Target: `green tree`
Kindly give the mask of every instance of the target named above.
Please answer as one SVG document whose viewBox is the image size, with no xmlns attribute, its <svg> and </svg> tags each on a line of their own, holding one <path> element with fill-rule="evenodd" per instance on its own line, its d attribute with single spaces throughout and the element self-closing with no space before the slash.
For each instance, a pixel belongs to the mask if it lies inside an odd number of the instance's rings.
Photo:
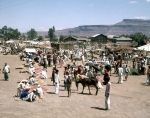
<svg viewBox="0 0 150 118">
<path fill-rule="evenodd" d="M 61 35 L 60 34 L 59 40 L 60 42 L 64 42 L 64 40 L 65 36 Z"/>
<path fill-rule="evenodd" d="M 55 36 L 54 32 L 55 34 L 55 27 L 53 25 L 53 28 L 49 28 L 48 35 L 50 39 L 50 41 L 54 41 L 53 40 Z"/>
<path fill-rule="evenodd" d="M 130 37 L 133 41 L 138 42 L 138 46 L 145 45 L 148 40 L 148 37 L 140 32 L 133 34 L 130 35 Z"/>
<path fill-rule="evenodd" d="M 31 30 L 27 32 L 28 38 L 29 40 L 33 40 L 33 39 L 37 38 L 37 32 L 33 29 L 31 29 Z"/>
<path fill-rule="evenodd" d="M 6 40 L 15 39 L 19 39 L 19 38 L 21 34 L 18 30 L 19 29 L 14 29 L 10 27 L 11 28 L 7 28 L 7 26 L 5 26 L 1 29 L 0 30 L 0 37 L 5 39 Z"/>
<path fill-rule="evenodd" d="M 36 40 L 41 41 L 43 40 L 43 37 L 42 36 L 38 36 L 38 39 Z"/>
</svg>

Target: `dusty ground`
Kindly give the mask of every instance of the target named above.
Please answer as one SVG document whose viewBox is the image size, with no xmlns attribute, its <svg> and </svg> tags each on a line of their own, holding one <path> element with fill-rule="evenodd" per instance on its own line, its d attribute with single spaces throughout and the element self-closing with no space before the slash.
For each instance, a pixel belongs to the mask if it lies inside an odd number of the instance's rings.
<svg viewBox="0 0 150 118">
<path fill-rule="evenodd" d="M 25 79 L 29 76 L 23 73 L 19 73 L 19 70 L 15 69 L 18 66 L 20 66 L 26 62 L 19 60 L 18 56 L 6 55 L 0 54 L 0 67 L 1 69 L 6 61 L 11 67 L 11 72 L 9 75 L 10 78 L 9 81 L 4 81 L 3 74 L 0 74 L 0 118 L 57 118 L 102 118 L 106 117 L 117 118 L 150 118 L 150 86 L 145 85 L 146 79 L 146 75 L 140 76 L 129 76 L 128 81 L 126 81 L 122 84 L 117 84 L 118 78 L 115 74 L 111 76 L 112 87 L 111 100 L 111 110 L 107 111 L 104 110 L 105 106 L 105 99 L 104 95 L 105 89 L 104 85 L 104 89 L 100 89 L 97 96 L 95 96 L 95 89 L 92 90 L 92 95 L 88 95 L 88 91 L 86 87 L 84 94 L 79 94 L 82 90 L 80 85 L 79 91 L 76 91 L 75 83 L 73 83 L 72 90 L 72 96 L 68 98 L 67 93 L 62 86 L 63 84 L 63 68 L 59 68 L 61 80 L 60 86 L 60 90 L 59 95 L 55 95 L 54 92 L 55 89 L 50 79 L 46 80 L 47 84 L 45 87 L 48 89 L 45 95 L 43 100 L 38 100 L 34 102 L 28 102 L 13 98 L 16 94 L 17 82 L 20 80 Z M 51 69 L 49 66 L 48 71 L 48 77 L 52 76 L 51 75 Z"/>
</svg>

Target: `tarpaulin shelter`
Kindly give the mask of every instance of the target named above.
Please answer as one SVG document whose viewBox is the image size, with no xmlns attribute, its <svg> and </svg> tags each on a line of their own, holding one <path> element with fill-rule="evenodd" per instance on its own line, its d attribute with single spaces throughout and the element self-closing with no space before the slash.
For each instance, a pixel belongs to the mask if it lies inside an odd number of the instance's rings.
<svg viewBox="0 0 150 118">
<path fill-rule="evenodd" d="M 26 52 L 35 53 L 37 52 L 36 49 L 32 48 L 25 48 L 25 50 Z"/>
</svg>

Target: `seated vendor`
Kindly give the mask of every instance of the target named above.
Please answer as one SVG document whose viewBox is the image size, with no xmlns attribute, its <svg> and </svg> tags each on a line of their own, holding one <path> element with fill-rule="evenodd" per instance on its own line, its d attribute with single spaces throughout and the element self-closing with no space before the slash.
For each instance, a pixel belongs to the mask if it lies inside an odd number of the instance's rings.
<svg viewBox="0 0 150 118">
<path fill-rule="evenodd" d="M 36 99 L 36 89 L 35 89 L 25 97 L 24 96 L 23 100 L 32 102 L 33 101 Z"/>
<path fill-rule="evenodd" d="M 37 89 L 37 93 L 40 99 L 41 98 L 43 97 L 43 91 L 40 85 L 38 85 Z"/>
<path fill-rule="evenodd" d="M 26 88 L 28 89 L 23 90 L 20 96 L 20 99 L 22 99 L 28 96 L 28 91 L 31 89 Z"/>
</svg>

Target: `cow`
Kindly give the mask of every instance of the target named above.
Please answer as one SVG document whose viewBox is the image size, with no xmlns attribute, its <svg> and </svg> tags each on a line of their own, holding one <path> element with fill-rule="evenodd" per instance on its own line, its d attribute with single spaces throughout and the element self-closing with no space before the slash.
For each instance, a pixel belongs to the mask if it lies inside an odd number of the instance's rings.
<svg viewBox="0 0 150 118">
<path fill-rule="evenodd" d="M 83 92 L 85 87 L 88 86 L 89 91 L 89 95 L 90 93 L 91 95 L 90 88 L 91 85 L 95 87 L 96 89 L 96 96 L 98 93 L 98 80 L 97 79 L 92 77 L 93 78 L 79 78 L 75 80 L 76 86 L 78 91 L 78 84 L 81 83 L 83 87 L 82 94 Z"/>
</svg>

